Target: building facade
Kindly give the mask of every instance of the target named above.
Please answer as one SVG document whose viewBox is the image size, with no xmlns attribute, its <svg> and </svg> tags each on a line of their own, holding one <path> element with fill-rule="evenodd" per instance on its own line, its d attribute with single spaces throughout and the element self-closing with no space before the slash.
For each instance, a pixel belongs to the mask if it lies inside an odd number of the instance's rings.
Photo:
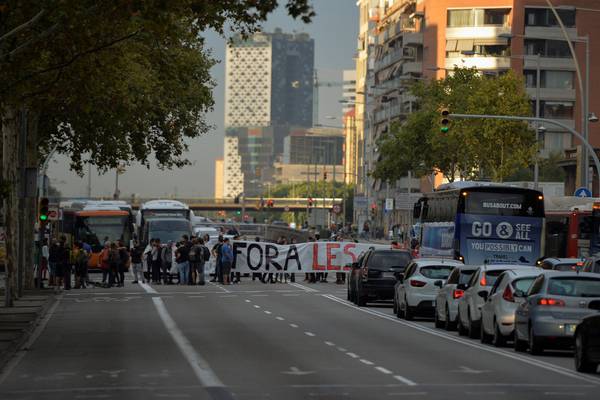
<svg viewBox="0 0 600 400">
<path fill-rule="evenodd" d="M 214 193 L 214 198 L 218 199 L 222 199 L 224 196 L 224 162 L 223 158 L 215 159 L 215 176 L 214 180 L 215 184 Z"/>
<path fill-rule="evenodd" d="M 244 192 L 247 196 L 261 194 L 264 186 L 273 179 L 273 162 L 283 151 L 284 139 L 294 127 L 312 127 L 313 107 L 314 41 L 306 33 L 288 34 L 277 29 L 272 33 L 259 32 L 247 38 L 235 36 L 227 47 L 226 58 L 225 101 L 225 143 L 231 138 L 237 138 L 237 154 L 225 151 L 224 160 L 225 170 L 224 193 L 227 198 Z M 235 157 L 239 156 L 240 172 L 244 180 L 240 189 L 227 188 L 232 184 L 227 178 L 227 165 L 237 165 L 236 159 L 228 163 L 228 153 Z"/>
<path fill-rule="evenodd" d="M 225 140 L 223 164 L 223 198 L 233 198 L 244 192 L 244 175 L 242 171 L 242 158 L 239 151 L 239 139 L 234 136 L 226 136 Z"/>
</svg>

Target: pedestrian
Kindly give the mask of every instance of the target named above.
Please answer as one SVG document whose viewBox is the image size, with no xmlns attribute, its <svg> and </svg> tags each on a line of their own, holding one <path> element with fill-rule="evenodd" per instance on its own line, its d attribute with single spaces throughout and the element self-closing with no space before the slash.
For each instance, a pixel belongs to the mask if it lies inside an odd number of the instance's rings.
<svg viewBox="0 0 600 400">
<path fill-rule="evenodd" d="M 161 247 L 161 254 L 162 276 L 164 284 L 172 284 L 172 277 L 174 264 L 174 254 L 176 249 L 176 245 L 173 241 L 169 241 L 167 244 Z"/>
<path fill-rule="evenodd" d="M 49 261 L 49 254 L 48 239 L 44 238 L 41 250 L 40 269 L 40 280 L 42 281 L 46 279 L 48 269 Z M 41 287 L 41 282 L 40 285 Z"/>
<path fill-rule="evenodd" d="M 152 271 L 152 251 L 154 248 L 154 244 L 155 240 L 156 239 L 152 238 L 149 243 L 144 250 L 143 256 L 142 257 L 142 261 L 144 265 L 145 270 L 144 273 L 145 279 L 149 282 L 151 281 Z"/>
<path fill-rule="evenodd" d="M 118 247 L 116 242 L 112 242 L 110 245 L 109 256 L 108 260 L 109 264 L 109 276 L 108 287 L 111 287 L 119 283 L 117 282 L 118 276 L 118 272 L 120 260 L 120 256 Z"/>
<path fill-rule="evenodd" d="M 133 284 L 137 284 L 141 280 L 144 284 L 145 282 L 143 267 L 142 260 L 143 252 L 143 248 L 137 240 L 133 242 L 133 246 L 130 253 L 133 277 Z"/>
<path fill-rule="evenodd" d="M 110 267 L 109 259 L 110 251 L 110 242 L 105 242 L 102 250 L 99 255 L 98 266 L 102 272 L 102 287 L 106 287 L 108 283 L 107 280 L 109 275 Z"/>
<path fill-rule="evenodd" d="M 70 255 L 70 260 L 74 270 L 75 274 L 75 283 L 74 288 L 76 289 L 85 288 L 85 270 L 87 269 L 88 257 L 85 251 L 81 242 L 78 242 L 73 245 L 73 249 Z"/>
<path fill-rule="evenodd" d="M 127 248 L 122 240 L 118 240 L 117 244 L 118 248 L 119 256 L 119 260 L 117 270 L 118 275 L 119 279 L 119 284 L 117 286 L 124 287 L 125 272 L 127 271 L 130 263 L 130 256 L 129 252 Z"/>
<path fill-rule="evenodd" d="M 233 251 L 230 242 L 229 238 L 225 238 L 223 243 L 221 247 L 222 260 L 221 261 L 221 267 L 223 279 L 223 285 L 229 285 L 230 275 L 233 262 Z"/>
<path fill-rule="evenodd" d="M 206 260 L 206 254 L 210 259 L 210 253 L 204 245 L 203 239 L 199 238 L 195 238 L 192 242 L 192 246 L 189 255 L 190 263 L 190 267 L 193 272 L 194 277 L 193 280 L 193 284 L 204 285 L 205 283 L 204 268 Z"/>
<path fill-rule="evenodd" d="M 49 249 L 49 255 L 48 259 L 49 269 L 49 286 L 54 287 L 56 284 L 56 272 L 58 260 L 59 245 L 57 241 L 53 241 Z"/>
<path fill-rule="evenodd" d="M 162 266 L 162 248 L 160 243 L 160 239 L 155 239 L 152 248 L 150 256 L 151 274 L 151 280 L 152 284 L 161 284 L 161 275 L 160 277 Z"/>
<path fill-rule="evenodd" d="M 59 268 L 60 272 L 60 284 L 64 283 L 64 290 L 71 290 L 71 275 L 70 252 L 66 241 L 66 237 L 62 236 L 60 240 L 59 262 L 60 266 Z"/>
<path fill-rule="evenodd" d="M 190 267 L 189 260 L 189 251 L 187 243 L 187 236 L 184 236 L 182 240 L 176 250 L 175 256 L 179 275 L 179 285 L 187 285 L 189 282 Z"/>
<path fill-rule="evenodd" d="M 222 264 L 222 248 L 224 240 L 222 235 L 219 235 L 217 243 L 213 246 L 212 250 L 212 254 L 215 260 L 215 273 L 214 278 L 210 281 L 213 282 L 218 281 L 219 283 L 223 283 L 223 276 L 221 268 Z"/>
</svg>

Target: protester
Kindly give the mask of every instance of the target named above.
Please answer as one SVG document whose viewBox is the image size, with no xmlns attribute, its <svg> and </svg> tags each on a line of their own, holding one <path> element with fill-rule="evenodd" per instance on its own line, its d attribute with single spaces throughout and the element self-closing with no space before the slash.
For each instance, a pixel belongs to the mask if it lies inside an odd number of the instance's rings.
<svg viewBox="0 0 600 400">
<path fill-rule="evenodd" d="M 219 235 L 217 243 L 213 246 L 212 250 L 212 254 L 215 259 L 215 271 L 214 278 L 210 281 L 213 282 L 218 281 L 219 283 L 223 283 L 223 276 L 221 268 L 222 264 L 222 248 L 224 240 L 222 235 Z"/>
<path fill-rule="evenodd" d="M 175 253 L 178 272 L 179 274 L 179 285 L 187 285 L 189 281 L 190 268 L 189 259 L 188 237 L 185 235 L 177 248 Z"/>
<path fill-rule="evenodd" d="M 222 284 L 228 285 L 230 284 L 229 279 L 230 281 L 230 274 L 233 261 L 233 251 L 230 242 L 229 238 L 225 238 L 221 247 L 221 271 L 223 280 Z"/>
<path fill-rule="evenodd" d="M 165 246 L 161 246 L 160 250 L 162 271 L 162 278 L 164 284 L 172 284 L 172 276 L 174 264 L 174 253 L 176 249 L 175 243 L 173 241 L 169 241 Z"/>
<path fill-rule="evenodd" d="M 81 242 L 77 242 L 79 243 L 74 244 L 73 249 L 70 256 L 72 265 L 75 272 L 75 289 L 86 288 L 86 275 L 88 260 L 88 255 L 86 251 L 85 251 Z"/>
<path fill-rule="evenodd" d="M 54 287 L 56 284 L 56 274 L 58 259 L 59 245 L 57 241 L 53 241 L 49 249 L 48 263 L 49 265 L 49 286 Z"/>
<path fill-rule="evenodd" d="M 109 275 L 110 267 L 109 261 L 110 249 L 110 242 L 105 242 L 102 250 L 99 256 L 99 263 L 98 267 L 102 270 L 102 286 L 107 286 L 107 279 Z"/>
<path fill-rule="evenodd" d="M 142 263 L 143 249 L 138 241 L 134 241 L 133 246 L 130 253 L 133 277 L 133 284 L 137 284 L 140 280 L 145 284 L 145 279 L 143 273 L 143 267 Z"/>
<path fill-rule="evenodd" d="M 48 240 L 44 238 L 41 251 L 40 268 L 40 277 L 42 281 L 45 279 L 47 274 L 49 262 L 49 253 Z"/>
<path fill-rule="evenodd" d="M 160 242 L 160 239 L 155 239 L 152 248 L 150 256 L 151 263 L 151 280 L 152 284 L 160 284 L 161 280 L 162 258 L 162 250 Z"/>
<path fill-rule="evenodd" d="M 204 271 L 205 263 L 210 257 L 210 253 L 204 245 L 204 240 L 200 238 L 195 238 L 192 242 L 192 246 L 189 255 L 190 263 L 190 267 L 192 271 L 193 277 L 193 284 L 204 285 L 205 283 L 205 278 Z"/>
<path fill-rule="evenodd" d="M 59 279 L 59 287 L 63 285 L 65 290 L 71 290 L 71 277 L 70 256 L 70 252 L 67 246 L 66 237 L 62 236 L 60 240 L 58 261 L 57 276 Z"/>
<path fill-rule="evenodd" d="M 118 240 L 117 244 L 118 248 L 119 256 L 118 269 L 117 267 L 118 279 L 119 281 L 118 286 L 123 287 L 124 285 L 125 273 L 129 267 L 130 261 L 130 256 L 129 252 L 127 248 L 122 240 Z"/>
<path fill-rule="evenodd" d="M 117 282 L 118 276 L 118 272 L 120 260 L 119 247 L 118 249 L 117 243 L 113 242 L 110 244 L 109 257 L 108 259 L 109 263 L 109 279 L 108 286 L 111 287 L 119 283 Z"/>
</svg>

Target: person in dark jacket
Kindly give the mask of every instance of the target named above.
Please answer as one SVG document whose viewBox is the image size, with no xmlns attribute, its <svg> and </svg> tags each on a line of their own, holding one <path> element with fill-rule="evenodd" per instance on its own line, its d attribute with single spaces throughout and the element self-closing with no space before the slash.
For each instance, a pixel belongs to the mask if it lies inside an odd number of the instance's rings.
<svg viewBox="0 0 600 400">
<path fill-rule="evenodd" d="M 125 272 L 128 269 L 130 261 L 130 255 L 128 250 L 125 246 L 122 240 L 117 241 L 119 256 L 118 268 L 117 273 L 118 271 L 118 279 L 119 281 L 118 286 L 123 287 L 124 285 Z"/>
<path fill-rule="evenodd" d="M 130 253 L 131 259 L 132 272 L 134 277 L 133 284 L 137 284 L 140 279 L 144 284 L 145 282 L 143 267 L 142 263 L 143 247 L 138 243 L 140 242 L 135 241 L 132 248 Z"/>
</svg>

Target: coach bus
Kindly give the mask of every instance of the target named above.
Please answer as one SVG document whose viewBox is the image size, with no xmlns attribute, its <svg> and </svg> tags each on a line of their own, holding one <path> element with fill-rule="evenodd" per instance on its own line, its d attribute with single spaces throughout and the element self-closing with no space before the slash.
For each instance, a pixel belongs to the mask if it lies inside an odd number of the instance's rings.
<svg viewBox="0 0 600 400">
<path fill-rule="evenodd" d="M 600 250 L 600 237 L 599 233 L 600 221 L 600 199 L 571 197 L 561 197 L 549 198 L 545 199 L 546 220 L 545 231 L 545 248 L 544 255 L 548 257 L 569 258 L 582 258 L 597 254 Z"/>
<path fill-rule="evenodd" d="M 442 185 L 438 191 L 424 195 L 414 206 L 414 217 L 421 227 L 419 243 L 419 253 L 420 257 L 437 256 L 451 257 L 472 265 L 488 263 L 503 263 L 533 265 L 542 256 L 544 219 L 544 198 L 541 192 L 534 190 L 484 182 L 460 182 L 451 184 Z"/>
<path fill-rule="evenodd" d="M 147 219 L 164 218 L 182 218 L 192 222 L 193 215 L 194 216 L 188 205 L 176 200 L 153 200 L 143 203 L 140 207 L 136 218 L 136 222 L 139 230 L 143 228 Z"/>
</svg>

